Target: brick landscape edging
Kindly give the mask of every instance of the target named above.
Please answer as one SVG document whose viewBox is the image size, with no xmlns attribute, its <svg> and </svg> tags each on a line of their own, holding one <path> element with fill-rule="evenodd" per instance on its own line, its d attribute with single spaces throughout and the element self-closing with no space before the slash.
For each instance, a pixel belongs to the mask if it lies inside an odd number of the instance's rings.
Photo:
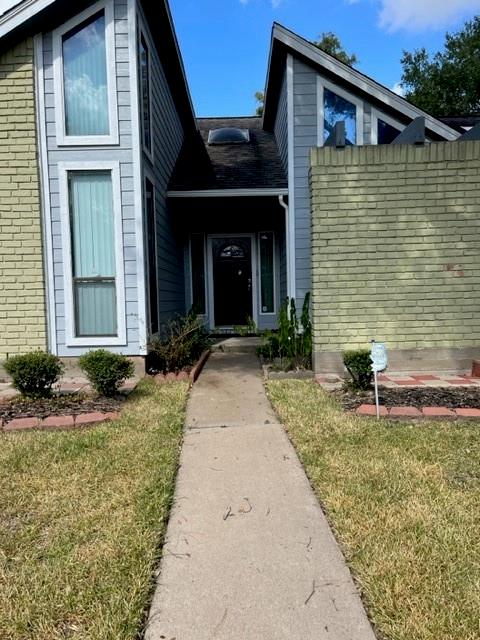
<svg viewBox="0 0 480 640">
<path fill-rule="evenodd" d="M 206 349 L 201 355 L 199 359 L 190 372 L 182 371 L 176 374 L 172 372 L 165 374 L 161 373 L 154 376 L 155 381 L 160 384 L 177 381 L 189 381 L 191 386 L 195 383 L 199 376 L 211 352 L 210 349 Z"/>
<path fill-rule="evenodd" d="M 388 408 L 382 405 L 380 408 L 380 414 L 382 417 L 401 418 L 459 418 L 480 419 L 480 409 L 472 408 L 462 408 L 450 409 L 446 407 L 423 407 L 421 410 L 411 406 L 399 406 Z M 356 409 L 356 414 L 362 416 L 376 416 L 376 407 L 372 404 L 363 404 Z"/>
<path fill-rule="evenodd" d="M 52 415 L 42 419 L 34 417 L 18 418 L 8 421 L 4 421 L 0 420 L 0 429 L 6 432 L 32 430 L 32 429 L 45 430 L 65 430 L 100 424 L 104 422 L 116 420 L 120 418 L 120 412 L 109 412 L 105 413 L 95 412 L 87 413 L 73 415 Z"/>
</svg>

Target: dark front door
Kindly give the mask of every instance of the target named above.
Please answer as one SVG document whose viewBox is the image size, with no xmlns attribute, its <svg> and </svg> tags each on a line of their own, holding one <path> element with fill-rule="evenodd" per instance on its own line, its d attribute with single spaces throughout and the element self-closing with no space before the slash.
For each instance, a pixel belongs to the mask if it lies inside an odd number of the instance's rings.
<svg viewBox="0 0 480 640">
<path fill-rule="evenodd" d="M 212 240 L 213 259 L 214 303 L 215 325 L 222 326 L 245 325 L 252 316 L 252 278 L 251 255 L 251 239 L 243 237 L 230 237 L 228 238 L 216 238 Z"/>
</svg>

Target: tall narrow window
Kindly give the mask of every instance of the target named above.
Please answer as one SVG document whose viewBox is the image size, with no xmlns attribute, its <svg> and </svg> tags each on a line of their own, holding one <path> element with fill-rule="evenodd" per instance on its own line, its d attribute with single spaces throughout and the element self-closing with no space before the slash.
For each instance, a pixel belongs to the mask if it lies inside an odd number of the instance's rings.
<svg viewBox="0 0 480 640">
<path fill-rule="evenodd" d="M 106 44 L 106 23 L 104 10 L 63 36 L 62 41 L 65 113 L 65 132 L 67 136 L 95 136 L 106 135 L 110 134 Z"/>
<path fill-rule="evenodd" d="M 325 87 L 324 90 L 324 141 L 326 141 L 332 131 L 335 124 L 339 121 L 345 121 L 346 137 L 347 144 L 354 145 L 357 141 L 357 110 L 356 105 L 331 91 Z"/>
<path fill-rule="evenodd" d="M 70 211 L 70 224 L 72 256 L 73 293 L 75 317 L 75 337 L 108 336 L 117 336 L 116 271 L 112 176 L 110 171 L 68 171 L 68 180 Z"/>
<path fill-rule="evenodd" d="M 274 313 L 274 240 L 273 233 L 260 233 L 260 250 L 261 272 L 261 305 L 262 313 Z"/>
<path fill-rule="evenodd" d="M 151 181 L 147 178 L 145 182 L 145 206 L 146 220 L 147 248 L 149 296 L 150 326 L 150 330 L 152 334 L 157 333 L 159 328 L 158 309 L 158 285 L 157 262 L 156 256 L 157 252 L 156 240 L 155 217 L 154 187 Z"/>
<path fill-rule="evenodd" d="M 142 33 L 140 40 L 140 49 L 139 56 L 141 89 L 142 111 L 142 118 L 143 140 L 144 148 L 151 154 L 152 148 L 151 121 L 150 86 L 150 53 L 143 34 Z"/>
<path fill-rule="evenodd" d="M 204 242 L 204 236 L 201 234 L 193 234 L 191 237 L 191 260 L 192 282 L 192 306 L 196 313 L 202 315 L 206 314 L 205 289 L 205 265 Z"/>
</svg>

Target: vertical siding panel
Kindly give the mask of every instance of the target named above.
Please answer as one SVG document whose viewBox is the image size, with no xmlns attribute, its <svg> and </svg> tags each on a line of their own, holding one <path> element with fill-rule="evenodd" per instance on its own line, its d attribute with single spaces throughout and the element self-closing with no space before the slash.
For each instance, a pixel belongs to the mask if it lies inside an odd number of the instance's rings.
<svg viewBox="0 0 480 640">
<path fill-rule="evenodd" d="M 181 149 L 184 138 L 183 126 L 177 112 L 171 91 L 166 78 L 162 63 L 154 46 L 152 38 L 143 15 L 141 14 L 142 27 L 151 58 L 151 96 L 153 151 L 153 164 L 147 154 L 143 154 L 144 172 L 152 174 L 155 181 L 155 199 L 157 246 L 157 266 L 158 298 L 160 322 L 164 322 L 173 315 L 185 313 L 186 307 L 184 253 L 184 237 L 175 226 L 175 221 L 168 207 L 166 195 L 169 182 Z"/>
</svg>

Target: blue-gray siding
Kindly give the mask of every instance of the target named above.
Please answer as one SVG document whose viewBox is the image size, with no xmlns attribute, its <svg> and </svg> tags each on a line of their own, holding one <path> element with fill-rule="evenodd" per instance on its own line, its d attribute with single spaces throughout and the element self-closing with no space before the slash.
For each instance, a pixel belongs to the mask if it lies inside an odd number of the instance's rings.
<svg viewBox="0 0 480 640">
<path fill-rule="evenodd" d="M 314 68 L 295 58 L 293 62 L 294 143 L 295 239 L 296 291 L 297 300 L 301 302 L 306 293 L 311 289 L 311 222 L 309 186 L 308 182 L 310 149 L 318 144 L 318 130 L 317 77 L 321 75 Z M 371 138 L 371 105 L 367 102 L 363 102 L 363 126 L 364 130 L 363 144 L 370 144 Z"/>
<path fill-rule="evenodd" d="M 151 34 L 142 15 L 141 25 L 150 51 L 152 76 L 151 81 L 153 140 L 153 165 L 147 154 L 143 153 L 143 167 L 146 174 L 153 175 L 155 184 L 155 201 L 156 219 L 159 317 L 162 322 L 176 314 L 185 314 L 184 237 L 180 224 L 176 227 L 167 203 L 166 194 L 169 182 L 184 140 L 184 132 L 164 71 L 162 63 L 154 46 Z"/>
<path fill-rule="evenodd" d="M 293 70 L 294 144 L 294 179 L 295 245 L 296 296 L 299 305 L 305 295 L 311 288 L 311 229 L 310 199 L 308 178 L 310 149 L 317 144 L 317 110 L 316 71 L 294 58 Z"/>
<path fill-rule="evenodd" d="M 53 246 L 54 250 L 55 308 L 57 327 L 57 348 L 60 356 L 78 356 L 87 349 L 67 347 L 65 343 L 65 307 L 63 262 L 60 215 L 58 168 L 58 162 L 105 161 L 116 161 L 120 163 L 125 283 L 127 345 L 112 349 L 131 355 L 138 355 L 140 351 L 138 323 L 138 295 L 136 249 L 133 166 L 131 101 L 129 57 L 128 12 L 126 0 L 115 0 L 115 35 L 117 90 L 120 145 L 106 148 L 84 147 L 58 147 L 56 140 L 56 119 L 54 95 L 52 33 L 44 33 L 43 38 L 43 46 L 45 113 L 39 115 L 45 117 L 47 133 L 48 165 L 50 184 Z"/>
<path fill-rule="evenodd" d="M 278 101 L 278 105 L 274 129 L 274 133 L 278 147 L 283 166 L 286 174 L 288 174 L 288 112 L 287 89 L 287 80 L 286 71 L 285 69 L 283 76 L 281 89 Z"/>
</svg>

